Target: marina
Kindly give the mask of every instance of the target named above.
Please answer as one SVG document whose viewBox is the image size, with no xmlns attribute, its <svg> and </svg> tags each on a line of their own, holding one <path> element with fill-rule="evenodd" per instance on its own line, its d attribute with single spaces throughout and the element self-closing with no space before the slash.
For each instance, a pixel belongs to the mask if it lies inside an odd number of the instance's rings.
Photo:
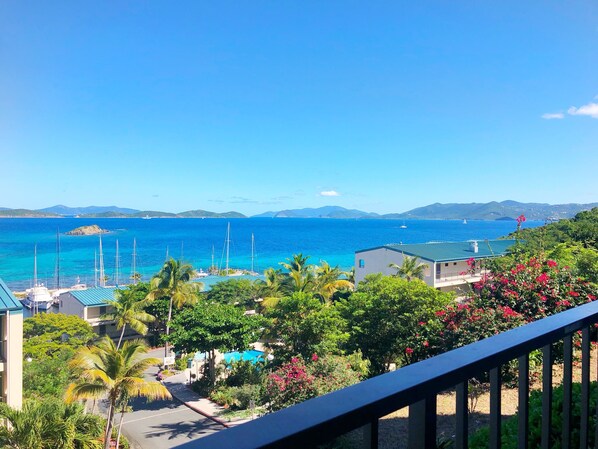
<svg viewBox="0 0 598 449">
<path fill-rule="evenodd" d="M 431 241 L 455 241 L 492 239 L 504 236 L 515 230 L 514 222 L 470 220 L 464 227 L 461 220 L 406 220 L 403 228 L 403 221 L 371 219 L 286 219 L 254 218 L 229 220 L 217 219 L 78 219 L 73 217 L 60 219 L 0 219 L 0 275 L 12 290 L 24 292 L 34 286 L 32 271 L 34 246 L 37 245 L 37 281 L 52 290 L 78 284 L 92 286 L 115 285 L 118 277 L 119 284 L 148 280 L 162 267 L 168 247 L 170 257 L 182 258 L 194 266 L 200 278 L 226 269 L 226 255 L 228 246 L 228 269 L 235 268 L 231 273 L 261 273 L 268 267 L 280 268 L 279 264 L 297 252 L 310 256 L 310 262 L 317 263 L 322 260 L 345 269 L 353 267 L 355 250 L 391 243 L 423 243 Z M 106 234 L 87 236 L 71 236 L 60 233 L 60 250 L 57 262 L 57 227 L 68 229 L 95 224 L 110 231 Z M 526 227 L 539 226 L 542 222 L 526 221 Z M 117 239 L 119 243 L 117 259 L 116 248 Z"/>
</svg>

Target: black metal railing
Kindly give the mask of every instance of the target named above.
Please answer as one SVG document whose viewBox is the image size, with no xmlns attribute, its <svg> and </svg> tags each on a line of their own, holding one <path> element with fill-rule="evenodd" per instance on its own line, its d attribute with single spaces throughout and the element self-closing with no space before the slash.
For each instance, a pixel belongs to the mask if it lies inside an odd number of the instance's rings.
<svg viewBox="0 0 598 449">
<path fill-rule="evenodd" d="M 591 440 L 598 443 L 598 435 L 590 436 L 590 327 L 598 321 L 598 302 L 592 302 L 566 311 L 380 376 L 318 398 L 313 399 L 261 418 L 177 447 L 181 449 L 201 448 L 238 449 L 261 448 L 300 448 L 313 447 L 361 427 L 365 430 L 364 441 L 366 449 L 378 448 L 378 423 L 380 418 L 409 405 L 408 448 L 413 449 L 431 449 L 436 447 L 436 400 L 438 393 L 450 388 L 456 388 L 456 415 L 455 448 L 468 449 L 468 380 L 489 372 L 490 387 L 490 449 L 499 449 L 501 445 L 501 366 L 512 360 L 518 360 L 518 448 L 527 448 L 529 433 L 529 353 L 540 348 L 543 354 L 541 448 L 550 448 L 552 406 L 552 367 L 554 359 L 553 343 L 563 342 L 563 397 L 562 448 L 570 448 L 572 431 L 579 432 L 581 448 L 589 448 Z M 573 335 L 581 330 L 581 421 L 572 429 L 572 391 Z"/>
</svg>

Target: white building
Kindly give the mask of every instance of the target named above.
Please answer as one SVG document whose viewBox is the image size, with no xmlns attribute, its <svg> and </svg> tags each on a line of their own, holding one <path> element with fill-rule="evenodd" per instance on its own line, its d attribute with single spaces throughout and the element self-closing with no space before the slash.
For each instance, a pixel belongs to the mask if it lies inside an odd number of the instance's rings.
<svg viewBox="0 0 598 449">
<path fill-rule="evenodd" d="M 367 274 L 380 273 L 387 275 L 395 275 L 397 270 L 388 266 L 393 263 L 401 267 L 406 256 L 418 258 L 418 262 L 426 264 L 423 281 L 430 286 L 442 291 L 452 291 L 458 294 L 466 291 L 468 284 L 479 281 L 483 273 L 479 268 L 481 259 L 486 259 L 505 255 L 507 249 L 514 244 L 516 240 L 483 240 L 485 241 L 447 242 L 416 244 L 389 244 L 374 248 L 356 251 L 355 256 L 355 279 L 357 284 L 363 280 Z M 479 267 L 471 274 L 468 262 L 472 258 Z"/>
<path fill-rule="evenodd" d="M 101 318 L 101 316 L 112 311 L 112 307 L 107 302 L 107 300 L 115 300 L 115 287 L 109 288 L 93 288 L 82 290 L 73 290 L 63 293 L 58 296 L 59 306 L 59 313 L 63 313 L 69 315 L 76 315 L 85 320 L 91 325 L 96 333 L 101 336 L 106 335 L 113 337 L 118 336 L 118 332 L 113 321 L 105 320 Z"/>
</svg>

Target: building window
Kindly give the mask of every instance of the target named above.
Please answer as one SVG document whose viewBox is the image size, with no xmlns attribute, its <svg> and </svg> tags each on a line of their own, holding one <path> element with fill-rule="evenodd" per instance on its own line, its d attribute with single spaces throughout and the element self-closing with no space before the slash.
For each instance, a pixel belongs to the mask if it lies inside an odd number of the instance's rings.
<svg viewBox="0 0 598 449">
<path fill-rule="evenodd" d="M 457 262 L 454 262 L 453 265 L 456 266 L 457 264 Z"/>
<path fill-rule="evenodd" d="M 359 259 L 359 268 L 363 268 L 365 267 L 365 263 L 364 259 Z"/>
<path fill-rule="evenodd" d="M 448 267 L 450 265 L 447 263 L 445 263 L 445 267 Z"/>
</svg>

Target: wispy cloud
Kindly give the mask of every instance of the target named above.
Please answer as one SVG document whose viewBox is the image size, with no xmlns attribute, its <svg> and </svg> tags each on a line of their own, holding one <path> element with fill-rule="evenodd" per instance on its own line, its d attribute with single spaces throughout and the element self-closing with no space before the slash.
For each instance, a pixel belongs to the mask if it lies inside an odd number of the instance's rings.
<svg viewBox="0 0 598 449">
<path fill-rule="evenodd" d="M 560 112 L 556 113 L 548 113 L 542 114 L 541 118 L 548 120 L 555 119 L 563 119 L 564 117 L 564 113 Z"/>
<path fill-rule="evenodd" d="M 336 197 L 340 196 L 340 192 L 339 194 L 338 192 L 333 190 L 328 190 L 330 191 L 322 191 L 318 194 L 321 196 L 328 197 Z"/>
<path fill-rule="evenodd" d="M 598 119 L 598 103 L 591 102 L 585 105 L 578 107 L 571 107 L 567 110 L 568 114 L 572 115 L 576 115 L 587 116 Z"/>
</svg>

